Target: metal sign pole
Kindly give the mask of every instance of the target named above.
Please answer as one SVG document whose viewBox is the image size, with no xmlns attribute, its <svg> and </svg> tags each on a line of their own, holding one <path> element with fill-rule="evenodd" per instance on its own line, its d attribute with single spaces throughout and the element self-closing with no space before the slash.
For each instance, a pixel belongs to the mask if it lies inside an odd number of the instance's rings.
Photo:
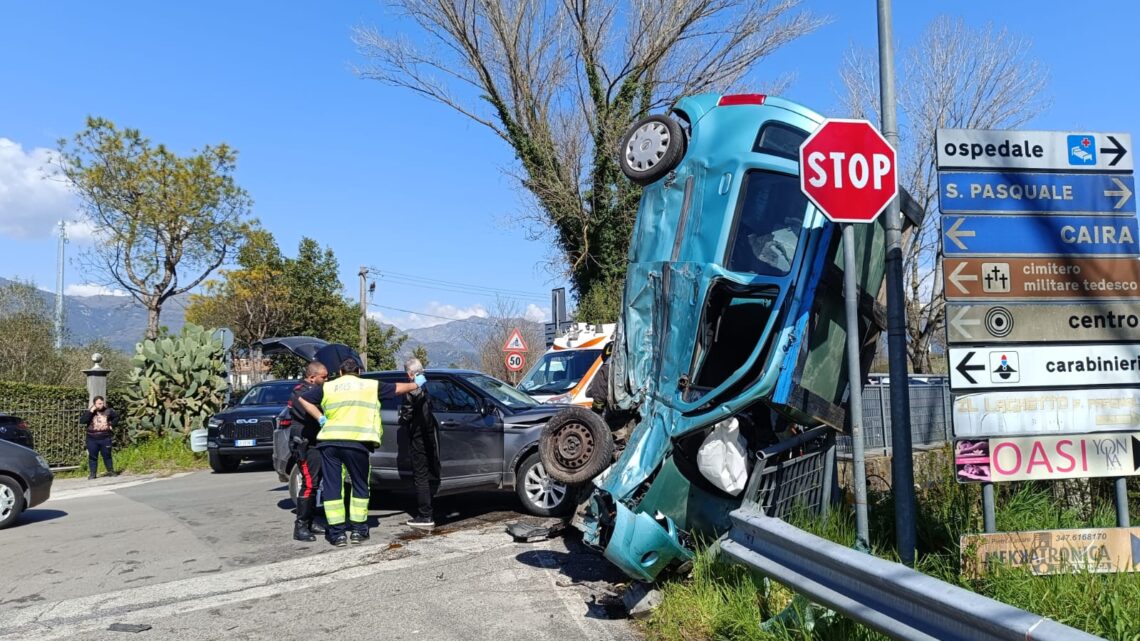
<svg viewBox="0 0 1140 641">
<path fill-rule="evenodd" d="M 901 238 L 902 223 L 899 202 L 896 198 L 888 206 L 886 213 L 886 252 L 885 269 L 888 316 L 888 355 L 889 359 L 892 439 L 892 488 L 895 511 L 897 551 L 901 562 L 913 567 L 915 555 L 915 502 L 910 415 L 907 345 Z M 880 99 L 882 115 L 882 133 L 892 147 L 898 148 L 898 130 L 896 104 L 891 1 L 877 0 L 880 85 Z"/>
<path fill-rule="evenodd" d="M 1129 512 L 1127 484 L 1127 479 L 1123 477 L 1115 479 L 1115 496 L 1117 519 L 1117 527 L 1131 527 Z"/>
<path fill-rule="evenodd" d="M 853 452 L 853 479 L 855 496 L 857 547 L 869 551 L 869 534 L 865 461 L 863 433 L 862 381 L 858 316 L 858 295 L 856 279 L 855 238 L 854 224 L 843 224 L 844 286 L 846 317 L 846 346 L 848 366 L 848 400 Z"/>
<path fill-rule="evenodd" d="M 984 528 L 985 532 L 990 533 L 996 532 L 995 502 L 994 493 L 994 488 L 992 483 L 985 483 L 982 488 L 983 492 L 982 503 L 983 501 L 983 512 Z"/>
</svg>

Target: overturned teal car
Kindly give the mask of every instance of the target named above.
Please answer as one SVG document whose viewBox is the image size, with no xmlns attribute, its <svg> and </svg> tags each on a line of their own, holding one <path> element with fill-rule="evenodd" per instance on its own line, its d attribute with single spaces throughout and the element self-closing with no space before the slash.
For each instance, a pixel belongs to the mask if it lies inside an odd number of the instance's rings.
<svg viewBox="0 0 1140 641">
<path fill-rule="evenodd" d="M 667 115 L 652 115 L 634 124 L 619 149 L 624 174 L 644 187 L 631 245 L 623 309 L 609 366 L 609 398 L 605 418 L 574 407 L 547 424 L 540 450 L 546 470 L 559 481 L 584 484 L 583 499 L 574 520 L 586 541 L 631 576 L 646 581 L 691 559 L 695 540 L 711 540 L 729 529 L 729 515 L 747 496 L 772 514 L 801 503 L 817 509 L 831 500 L 835 435 L 845 429 L 846 374 L 841 233 L 800 193 L 798 155 L 800 144 L 824 121 L 821 115 L 791 101 L 756 94 L 704 95 L 681 98 Z M 885 328 L 885 313 L 877 300 L 884 274 L 885 228 L 881 222 L 857 230 L 860 337 L 869 364 L 880 332 Z"/>
</svg>

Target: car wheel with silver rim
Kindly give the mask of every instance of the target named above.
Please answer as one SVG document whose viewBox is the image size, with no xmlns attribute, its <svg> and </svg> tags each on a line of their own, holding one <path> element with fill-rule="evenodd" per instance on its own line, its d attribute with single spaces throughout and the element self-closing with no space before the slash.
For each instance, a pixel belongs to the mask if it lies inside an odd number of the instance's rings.
<svg viewBox="0 0 1140 641">
<path fill-rule="evenodd" d="M 515 484 L 516 492 L 528 512 L 538 516 L 555 516 L 563 513 L 572 503 L 571 488 L 554 480 L 546 471 L 537 452 L 528 455 L 518 468 Z"/>
<path fill-rule="evenodd" d="M 675 119 L 662 115 L 651 115 L 636 122 L 624 136 L 619 149 L 620 154 L 619 163 L 624 174 L 632 181 L 640 185 L 647 185 L 656 181 L 668 174 L 680 163 L 686 148 L 685 134 L 680 125 Z"/>
<path fill-rule="evenodd" d="M 19 483 L 11 477 L 0 475 L 0 529 L 6 528 L 15 522 L 25 508 L 23 490 Z"/>
</svg>

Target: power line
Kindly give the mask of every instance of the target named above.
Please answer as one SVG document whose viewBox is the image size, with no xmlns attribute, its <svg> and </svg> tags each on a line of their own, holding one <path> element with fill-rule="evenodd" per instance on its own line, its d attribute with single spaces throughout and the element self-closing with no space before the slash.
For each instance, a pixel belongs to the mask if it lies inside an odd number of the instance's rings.
<svg viewBox="0 0 1140 641">
<path fill-rule="evenodd" d="M 376 267 L 370 267 L 378 277 L 394 282 L 401 282 L 405 284 L 413 284 L 430 288 L 442 288 L 457 289 L 464 292 L 470 292 L 474 290 L 484 293 L 527 300 L 545 300 L 547 294 L 518 289 L 487 286 L 435 278 L 426 277 L 387 270 Z"/>
<path fill-rule="evenodd" d="M 372 303 L 368 303 L 370 307 L 378 308 L 432 318 L 455 322 L 470 322 L 487 326 L 496 327 L 494 321 L 489 320 L 478 317 L 470 317 L 463 319 L 459 319 L 406 309 Z"/>
<path fill-rule="evenodd" d="M 531 303 L 538 304 L 546 301 L 540 297 L 526 297 L 494 291 L 485 291 L 459 286 L 446 286 L 395 279 L 381 274 L 377 276 L 388 284 L 405 286 L 417 289 L 427 289 L 451 293 L 466 294 L 473 294 L 523 303 Z"/>
</svg>

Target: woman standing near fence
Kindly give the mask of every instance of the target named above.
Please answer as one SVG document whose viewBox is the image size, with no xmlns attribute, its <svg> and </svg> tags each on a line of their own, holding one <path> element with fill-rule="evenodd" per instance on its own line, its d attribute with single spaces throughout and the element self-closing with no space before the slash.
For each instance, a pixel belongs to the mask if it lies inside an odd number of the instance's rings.
<svg viewBox="0 0 1140 641">
<path fill-rule="evenodd" d="M 97 470 L 99 454 L 101 453 L 107 476 L 116 476 L 111 455 L 113 429 L 118 424 L 118 415 L 114 410 L 107 406 L 104 397 L 96 395 L 90 407 L 81 414 L 80 423 L 86 427 L 86 445 L 89 457 L 89 479 L 95 479 Z"/>
</svg>

